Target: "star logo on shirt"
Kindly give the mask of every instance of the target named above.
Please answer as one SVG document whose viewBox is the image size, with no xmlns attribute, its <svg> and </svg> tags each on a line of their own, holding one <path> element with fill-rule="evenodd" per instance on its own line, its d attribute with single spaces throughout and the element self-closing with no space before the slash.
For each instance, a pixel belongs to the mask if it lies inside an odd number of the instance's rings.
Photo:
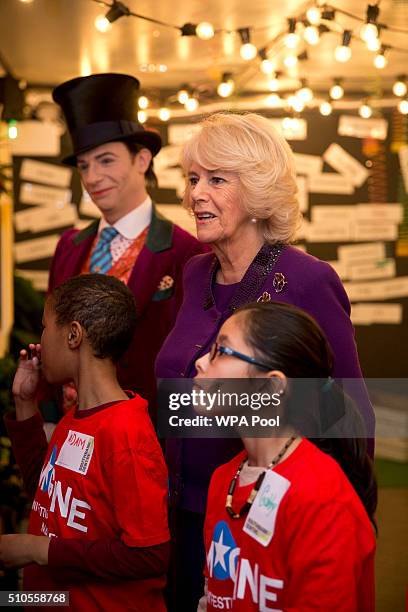
<svg viewBox="0 0 408 612">
<path fill-rule="evenodd" d="M 225 521 L 219 521 L 214 528 L 212 539 L 207 555 L 207 564 L 209 575 L 219 580 L 235 579 L 236 568 L 238 557 L 240 550 L 237 546 L 234 539 L 229 526 Z"/>
<path fill-rule="evenodd" d="M 227 552 L 231 549 L 231 546 L 225 545 L 223 543 L 224 532 L 221 530 L 218 543 L 214 541 L 215 552 L 215 556 L 214 567 L 219 563 L 224 570 L 227 570 L 225 562 L 225 556 Z"/>
</svg>

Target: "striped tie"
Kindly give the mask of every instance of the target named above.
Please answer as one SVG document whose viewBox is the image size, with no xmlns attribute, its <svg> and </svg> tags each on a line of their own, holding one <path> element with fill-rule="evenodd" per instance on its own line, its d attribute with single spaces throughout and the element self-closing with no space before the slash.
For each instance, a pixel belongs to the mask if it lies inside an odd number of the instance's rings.
<svg viewBox="0 0 408 612">
<path fill-rule="evenodd" d="M 113 227 L 105 227 L 101 232 L 97 243 L 91 257 L 90 268 L 91 272 L 105 274 L 112 268 L 112 256 L 110 250 L 111 242 L 119 232 Z"/>
</svg>

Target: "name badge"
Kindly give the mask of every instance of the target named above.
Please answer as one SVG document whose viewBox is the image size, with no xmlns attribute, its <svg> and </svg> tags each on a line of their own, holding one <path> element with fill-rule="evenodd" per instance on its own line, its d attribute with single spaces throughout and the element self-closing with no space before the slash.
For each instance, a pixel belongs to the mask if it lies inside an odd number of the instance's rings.
<svg viewBox="0 0 408 612">
<path fill-rule="evenodd" d="M 281 476 L 272 470 L 267 470 L 265 477 L 251 508 L 244 525 L 243 531 L 249 535 L 262 545 L 266 547 L 270 542 L 274 534 L 277 513 L 281 502 L 291 484 L 289 480 Z"/>
<path fill-rule="evenodd" d="M 87 473 L 94 449 L 94 437 L 89 435 L 70 430 L 69 431 L 66 440 L 65 440 L 55 464 L 84 475 Z"/>
</svg>

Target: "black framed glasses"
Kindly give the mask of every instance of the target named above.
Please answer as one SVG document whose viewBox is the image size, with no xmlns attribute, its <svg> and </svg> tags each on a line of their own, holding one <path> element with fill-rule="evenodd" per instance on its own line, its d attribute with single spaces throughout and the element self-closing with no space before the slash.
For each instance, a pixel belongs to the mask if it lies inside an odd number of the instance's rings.
<svg viewBox="0 0 408 612">
<path fill-rule="evenodd" d="M 225 346 L 221 345 L 216 342 L 214 342 L 210 350 L 209 355 L 210 363 L 214 360 L 217 354 L 223 354 L 234 357 L 241 360 L 269 371 L 271 367 L 257 360 L 257 359 Z"/>
</svg>

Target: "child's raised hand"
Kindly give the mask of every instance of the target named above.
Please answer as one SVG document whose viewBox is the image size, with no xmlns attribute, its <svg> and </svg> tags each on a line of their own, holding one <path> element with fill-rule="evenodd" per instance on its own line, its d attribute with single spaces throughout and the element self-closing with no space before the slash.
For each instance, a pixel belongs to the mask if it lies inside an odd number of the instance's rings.
<svg viewBox="0 0 408 612">
<path fill-rule="evenodd" d="M 20 351 L 20 357 L 17 370 L 14 378 L 12 391 L 15 398 L 24 401 L 35 401 L 37 389 L 40 379 L 41 373 L 40 369 L 41 365 L 41 344 L 29 344 L 28 351 L 24 349 Z"/>
</svg>

